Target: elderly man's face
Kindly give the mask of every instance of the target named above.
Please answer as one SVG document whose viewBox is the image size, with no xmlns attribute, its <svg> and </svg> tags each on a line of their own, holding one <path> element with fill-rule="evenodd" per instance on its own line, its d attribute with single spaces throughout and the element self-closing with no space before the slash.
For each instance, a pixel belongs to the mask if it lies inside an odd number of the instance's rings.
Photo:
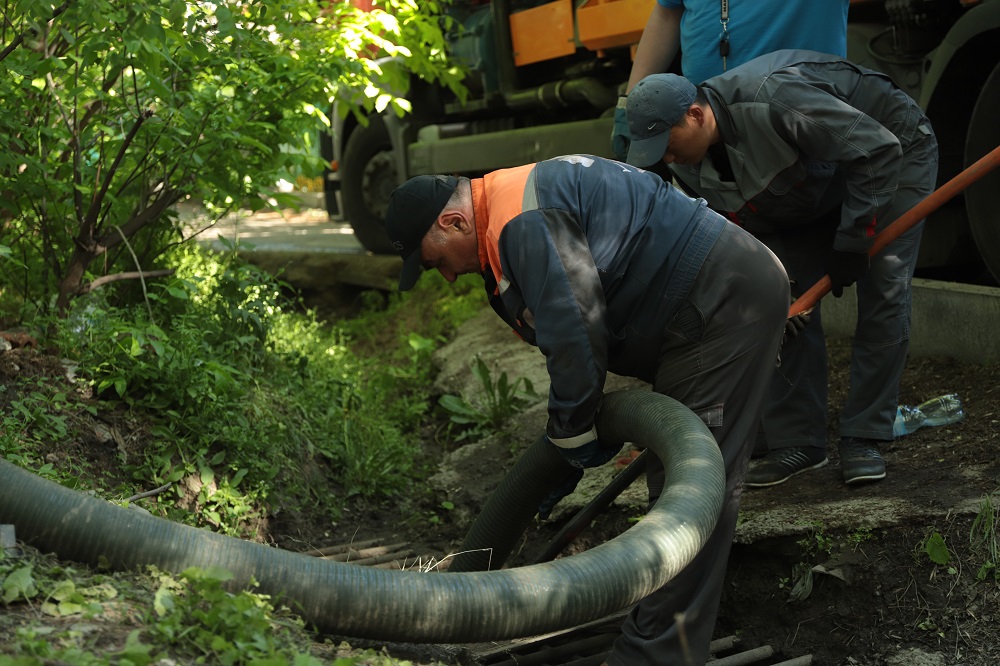
<svg viewBox="0 0 1000 666">
<path fill-rule="evenodd" d="M 437 269 L 448 282 L 454 282 L 460 274 L 479 273 L 481 269 L 479 262 L 477 240 L 474 227 L 470 228 L 459 225 L 436 226 L 423 239 L 421 247 L 422 264 L 425 270 Z"/>
</svg>

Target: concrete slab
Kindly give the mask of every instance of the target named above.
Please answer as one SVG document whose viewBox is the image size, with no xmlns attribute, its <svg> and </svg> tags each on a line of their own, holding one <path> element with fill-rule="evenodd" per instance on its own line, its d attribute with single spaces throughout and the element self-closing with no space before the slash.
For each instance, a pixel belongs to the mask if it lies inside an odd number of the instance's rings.
<svg viewBox="0 0 1000 666">
<path fill-rule="evenodd" d="M 918 279 L 914 279 L 910 350 L 913 356 L 945 356 L 972 363 L 1000 363 L 1000 288 Z M 857 299 L 853 286 L 839 299 L 828 296 L 822 300 L 824 329 L 828 336 L 847 338 L 852 336 L 857 320 Z"/>
</svg>

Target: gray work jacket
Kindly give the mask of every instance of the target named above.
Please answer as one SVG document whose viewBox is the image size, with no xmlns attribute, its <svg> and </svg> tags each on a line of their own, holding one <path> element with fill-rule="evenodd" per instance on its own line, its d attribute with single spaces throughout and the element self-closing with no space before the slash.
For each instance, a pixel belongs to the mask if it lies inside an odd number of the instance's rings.
<svg viewBox="0 0 1000 666">
<path fill-rule="evenodd" d="M 892 221 L 879 218 L 895 194 L 905 145 L 932 134 L 929 121 L 917 105 L 884 74 L 858 66 L 839 57 L 802 50 L 783 50 L 758 58 L 708 80 L 701 86 L 717 120 L 725 155 L 731 167 L 731 180 L 724 176 L 719 153 L 711 151 L 696 165 L 671 165 L 675 175 L 717 210 L 734 214 L 738 222 L 752 232 L 770 232 L 808 224 L 839 205 L 842 217 L 834 245 L 837 250 L 867 252 L 876 231 Z"/>
</svg>

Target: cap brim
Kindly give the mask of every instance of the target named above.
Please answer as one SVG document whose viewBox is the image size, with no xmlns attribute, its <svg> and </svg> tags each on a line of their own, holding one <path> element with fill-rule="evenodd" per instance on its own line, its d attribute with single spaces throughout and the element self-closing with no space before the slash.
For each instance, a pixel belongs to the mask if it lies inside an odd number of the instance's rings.
<svg viewBox="0 0 1000 666">
<path fill-rule="evenodd" d="M 422 259 L 420 246 L 416 251 L 410 254 L 404 261 L 400 276 L 398 288 L 399 291 L 406 291 L 412 288 L 416 283 L 421 275 L 422 271 L 421 259 Z"/>
<path fill-rule="evenodd" d="M 631 141 L 627 158 L 627 163 L 639 167 L 646 167 L 661 161 L 666 153 L 669 142 L 669 131 L 644 139 Z"/>
</svg>

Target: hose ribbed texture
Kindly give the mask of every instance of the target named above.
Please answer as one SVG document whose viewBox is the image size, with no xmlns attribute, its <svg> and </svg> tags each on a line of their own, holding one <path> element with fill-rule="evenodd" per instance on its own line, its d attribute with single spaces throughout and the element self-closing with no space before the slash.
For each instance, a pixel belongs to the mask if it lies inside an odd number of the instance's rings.
<svg viewBox="0 0 1000 666">
<path fill-rule="evenodd" d="M 502 571 L 445 574 L 386 570 L 324 560 L 219 535 L 116 506 L 47 481 L 0 460 L 0 522 L 14 524 L 19 538 L 42 551 L 95 566 L 103 562 L 118 570 L 134 570 L 149 564 L 177 573 L 190 566 L 226 568 L 234 574 L 233 588 L 244 588 L 252 578 L 260 582 L 256 592 L 279 597 L 319 629 L 342 635 L 388 641 L 425 642 L 471 642 L 521 637 L 573 627 L 628 607 L 672 578 L 694 557 L 709 535 L 720 512 L 724 493 L 724 470 L 721 455 L 708 429 L 688 410 L 669 398 L 645 391 L 608 394 L 598 423 L 603 437 L 646 444 L 665 461 L 668 488 L 647 516 L 619 537 L 583 553 L 551 562 Z"/>
<path fill-rule="evenodd" d="M 542 437 L 521 455 L 489 498 L 467 534 L 463 543 L 449 568 L 451 573 L 500 569 L 533 518 L 540 503 L 552 488 L 558 487 L 574 470 L 552 444 Z"/>
</svg>

